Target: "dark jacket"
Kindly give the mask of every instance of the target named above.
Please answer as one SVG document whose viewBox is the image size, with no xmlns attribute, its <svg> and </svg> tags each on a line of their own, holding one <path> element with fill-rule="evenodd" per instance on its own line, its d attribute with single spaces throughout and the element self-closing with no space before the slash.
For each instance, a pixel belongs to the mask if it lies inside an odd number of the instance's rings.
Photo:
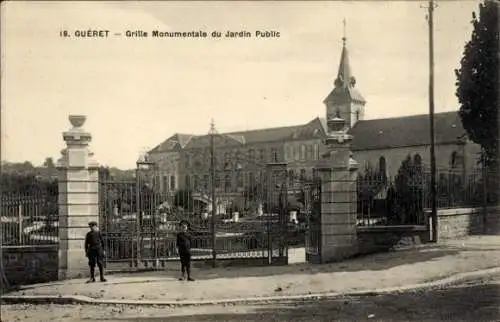
<svg viewBox="0 0 500 322">
<path fill-rule="evenodd" d="M 101 231 L 90 231 L 86 234 L 85 243 L 85 252 L 87 253 L 92 250 L 93 251 L 98 251 L 102 252 L 104 249 L 104 241 L 100 232 Z"/>
<path fill-rule="evenodd" d="M 179 253 L 190 253 L 191 247 L 191 239 L 192 239 L 190 234 L 186 232 L 179 232 L 177 235 L 177 240 L 176 244 L 179 251 Z"/>
</svg>

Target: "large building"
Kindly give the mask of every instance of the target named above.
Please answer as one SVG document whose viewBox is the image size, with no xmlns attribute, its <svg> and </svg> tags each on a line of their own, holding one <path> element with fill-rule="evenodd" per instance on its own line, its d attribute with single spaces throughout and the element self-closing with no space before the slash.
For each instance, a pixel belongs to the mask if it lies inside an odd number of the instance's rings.
<svg viewBox="0 0 500 322">
<path fill-rule="evenodd" d="M 390 177 L 396 174 L 403 160 L 409 155 L 419 155 L 424 163 L 429 164 L 430 155 L 429 120 L 428 115 L 417 115 L 393 118 L 364 120 L 366 102 L 358 89 L 355 78 L 352 73 L 345 38 L 343 38 L 343 45 L 338 72 L 334 82 L 334 87 L 324 100 L 326 111 L 326 118 L 314 118 L 308 122 L 301 125 L 218 134 L 214 138 L 215 154 L 217 172 L 216 187 L 227 192 L 238 191 L 247 183 L 259 179 L 262 174 L 263 165 L 267 163 L 286 162 L 288 169 L 298 177 L 311 177 L 316 162 L 325 150 L 324 140 L 327 134 L 326 119 L 340 117 L 345 120 L 348 132 L 354 136 L 351 147 L 355 160 L 362 164 L 370 164 L 384 172 Z M 211 135 L 175 134 L 148 152 L 150 159 L 158 164 L 157 175 L 163 191 L 174 191 L 182 188 L 207 189 L 209 180 Z M 436 152 L 436 163 L 438 168 L 456 168 L 464 171 L 475 166 L 479 147 L 468 140 L 457 111 L 435 114 Z"/>
</svg>

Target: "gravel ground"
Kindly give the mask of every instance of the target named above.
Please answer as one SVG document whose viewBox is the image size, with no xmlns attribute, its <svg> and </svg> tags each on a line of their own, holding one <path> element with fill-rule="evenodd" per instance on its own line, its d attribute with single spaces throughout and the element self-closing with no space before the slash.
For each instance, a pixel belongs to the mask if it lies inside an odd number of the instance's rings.
<svg viewBox="0 0 500 322">
<path fill-rule="evenodd" d="M 30 322 L 39 321 L 142 321 L 147 322 L 158 321 L 231 321 L 235 322 L 246 321 L 387 321 L 401 322 L 408 321 L 453 321 L 496 322 L 500 321 L 500 274 L 474 279 L 445 287 L 375 296 L 355 297 L 344 297 L 327 301 L 305 302 L 298 302 L 283 304 L 264 304 L 257 306 L 253 305 L 184 307 L 138 307 L 122 306 L 42 305 L 38 306 L 26 305 L 3 305 L 1 309 L 3 322 L 24 321 Z"/>
<path fill-rule="evenodd" d="M 428 245 L 418 249 L 376 254 L 330 264 L 318 265 L 299 264 L 284 266 L 211 268 L 194 269 L 195 283 L 178 282 L 177 278 L 180 272 L 167 270 L 146 273 L 126 274 L 109 276 L 107 283 L 85 284 L 85 280 L 72 280 L 32 286 L 8 295 L 78 295 L 107 300 L 143 300 L 170 301 L 232 299 L 253 297 L 294 295 L 330 292 L 343 293 L 416 284 L 442 279 L 459 273 L 475 271 L 500 266 L 500 236 L 469 238 L 465 240 L 452 241 L 438 245 Z"/>
</svg>

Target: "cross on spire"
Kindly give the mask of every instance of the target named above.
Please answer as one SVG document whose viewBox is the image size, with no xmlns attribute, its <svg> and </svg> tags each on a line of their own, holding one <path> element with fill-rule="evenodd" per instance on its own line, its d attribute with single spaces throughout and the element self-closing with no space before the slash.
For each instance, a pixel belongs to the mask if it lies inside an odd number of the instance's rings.
<svg viewBox="0 0 500 322">
<path fill-rule="evenodd" d="M 215 123 L 213 118 L 212 117 L 210 125 L 210 129 L 209 133 L 211 134 L 215 134 L 216 132 Z"/>
<path fill-rule="evenodd" d="M 344 17 L 343 22 L 343 36 L 342 38 L 343 44 L 345 47 L 346 41 L 346 20 Z"/>
</svg>

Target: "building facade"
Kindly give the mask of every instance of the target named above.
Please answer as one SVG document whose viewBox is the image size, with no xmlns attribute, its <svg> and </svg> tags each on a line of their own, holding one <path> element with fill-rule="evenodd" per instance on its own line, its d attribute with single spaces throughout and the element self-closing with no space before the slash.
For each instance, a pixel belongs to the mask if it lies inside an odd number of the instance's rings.
<svg viewBox="0 0 500 322">
<path fill-rule="evenodd" d="M 343 38 L 343 45 L 339 67 L 333 88 L 323 101 L 326 111 L 326 118 L 316 118 L 304 124 L 282 127 L 218 134 L 214 136 L 216 178 L 215 183 L 216 189 L 228 192 L 239 192 L 245 187 L 261 180 L 265 164 L 269 163 L 286 162 L 289 173 L 298 178 L 310 178 L 314 175 L 313 170 L 317 161 L 326 150 L 324 143 L 327 133 L 326 119 L 341 118 L 345 120 L 348 133 L 354 136 L 351 146 L 354 157 L 361 165 L 368 164 L 379 169 L 390 177 L 395 176 L 403 160 L 409 155 L 419 155 L 424 164 L 429 164 L 430 144 L 428 115 L 418 115 L 383 119 L 365 120 L 365 100 L 358 90 L 356 80 L 352 73 L 345 38 Z M 150 159 L 158 164 L 157 177 L 163 192 L 170 192 L 180 189 L 190 189 L 208 192 L 211 157 L 211 135 L 175 134 L 149 152 Z M 479 146 L 468 140 L 457 112 L 448 112 L 435 114 L 436 152 L 436 163 L 438 168 L 453 168 L 465 172 L 476 166 L 477 154 L 480 150 Z"/>
</svg>

